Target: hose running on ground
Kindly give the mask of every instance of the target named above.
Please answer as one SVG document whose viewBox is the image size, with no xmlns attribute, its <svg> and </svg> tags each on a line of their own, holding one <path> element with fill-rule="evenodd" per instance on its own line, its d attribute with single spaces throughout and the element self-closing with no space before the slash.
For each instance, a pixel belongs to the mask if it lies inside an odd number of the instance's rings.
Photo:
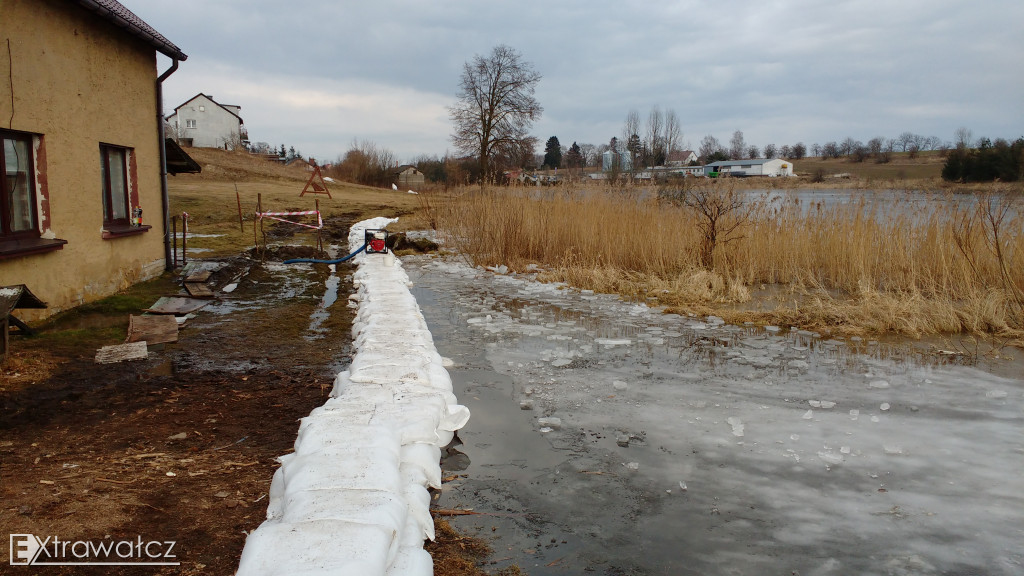
<svg viewBox="0 0 1024 576">
<path fill-rule="evenodd" d="M 335 264 L 347 261 L 366 249 L 367 245 L 364 243 L 362 246 L 350 254 L 342 258 L 330 260 L 313 259 L 303 258 L 285 260 L 283 264 L 306 263 Z"/>
</svg>

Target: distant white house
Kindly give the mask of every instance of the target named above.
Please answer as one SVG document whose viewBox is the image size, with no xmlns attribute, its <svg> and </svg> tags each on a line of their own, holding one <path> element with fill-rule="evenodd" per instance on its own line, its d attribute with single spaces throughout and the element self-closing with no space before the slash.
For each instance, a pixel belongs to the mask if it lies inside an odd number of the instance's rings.
<svg viewBox="0 0 1024 576">
<path fill-rule="evenodd" d="M 173 114 L 169 115 L 166 119 L 171 128 L 171 134 L 176 135 L 176 141 L 183 146 L 232 149 L 245 143 L 248 139 L 247 133 L 240 115 L 241 106 L 216 103 L 210 96 L 200 93 L 176 108 Z"/>
<path fill-rule="evenodd" d="M 705 175 L 715 172 L 723 176 L 727 175 L 740 177 L 745 176 L 767 176 L 771 177 L 788 176 L 793 176 L 793 164 L 787 160 L 779 159 L 748 159 L 746 160 L 734 160 L 714 162 L 705 166 Z"/>
<path fill-rule="evenodd" d="M 675 151 L 670 153 L 666 161 L 666 166 L 673 167 L 681 167 L 690 166 L 690 164 L 698 161 L 698 156 L 693 150 L 686 150 L 684 151 Z"/>
</svg>

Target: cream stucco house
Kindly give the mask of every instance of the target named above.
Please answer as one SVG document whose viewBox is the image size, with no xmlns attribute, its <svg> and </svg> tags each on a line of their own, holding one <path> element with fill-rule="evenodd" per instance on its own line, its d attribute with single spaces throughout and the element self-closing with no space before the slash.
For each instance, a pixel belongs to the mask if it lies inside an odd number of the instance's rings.
<svg viewBox="0 0 1024 576">
<path fill-rule="evenodd" d="M 0 120 L 0 177 L 0 286 L 23 284 L 50 307 L 21 314 L 30 321 L 113 293 L 136 282 L 154 277 L 170 265 L 162 109 L 161 83 L 187 56 L 175 45 L 115 0 L 3 0 L 0 16 Z M 157 52 L 172 60 L 162 75 L 158 69 Z"/>
</svg>

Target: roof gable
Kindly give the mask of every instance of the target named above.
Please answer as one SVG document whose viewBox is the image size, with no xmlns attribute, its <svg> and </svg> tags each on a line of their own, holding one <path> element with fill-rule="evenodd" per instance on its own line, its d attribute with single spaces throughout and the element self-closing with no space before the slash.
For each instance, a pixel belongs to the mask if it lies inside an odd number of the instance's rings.
<svg viewBox="0 0 1024 576">
<path fill-rule="evenodd" d="M 244 124 L 244 122 L 238 114 L 221 104 L 217 102 L 211 97 L 203 93 L 198 93 L 197 95 L 187 100 L 182 104 L 174 108 L 175 114 L 168 116 L 168 118 L 176 114 L 179 109 L 191 103 L 201 97 L 207 100 L 212 104 L 220 108 L 226 112 L 237 118 L 239 122 Z M 240 110 L 240 106 L 230 105 Z"/>
</svg>

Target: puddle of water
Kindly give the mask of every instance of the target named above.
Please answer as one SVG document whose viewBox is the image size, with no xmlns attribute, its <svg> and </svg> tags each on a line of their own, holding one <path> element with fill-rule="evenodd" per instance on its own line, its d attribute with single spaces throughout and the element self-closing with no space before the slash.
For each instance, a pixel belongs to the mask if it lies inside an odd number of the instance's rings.
<svg viewBox="0 0 1024 576">
<path fill-rule="evenodd" d="M 325 291 L 318 306 L 310 316 L 310 323 L 308 329 L 309 334 L 303 336 L 307 340 L 311 340 L 322 338 L 325 331 L 320 327 L 330 316 L 329 308 L 337 301 L 340 279 L 335 273 L 335 266 L 331 265 L 331 274 L 325 282 Z"/>
</svg>

